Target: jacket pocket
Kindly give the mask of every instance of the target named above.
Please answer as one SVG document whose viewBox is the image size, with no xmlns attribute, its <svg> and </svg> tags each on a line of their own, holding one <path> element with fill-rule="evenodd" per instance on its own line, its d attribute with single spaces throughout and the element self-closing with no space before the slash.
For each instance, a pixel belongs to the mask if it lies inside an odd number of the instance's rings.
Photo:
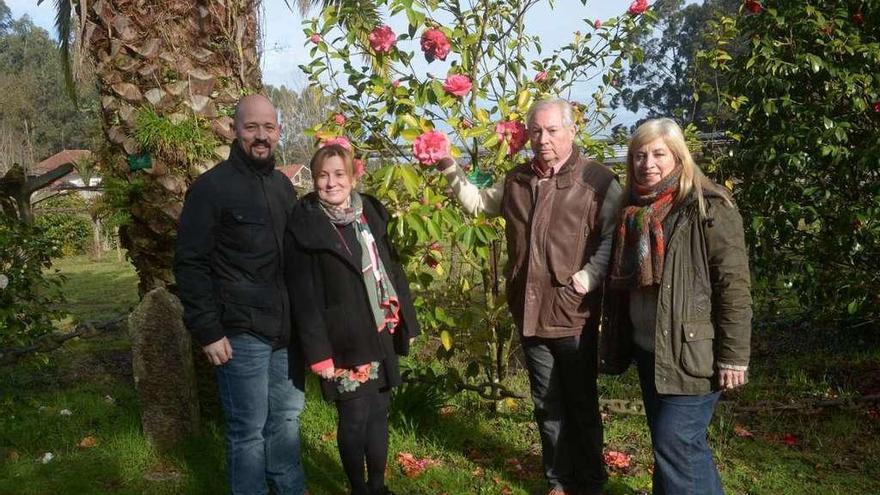
<svg viewBox="0 0 880 495">
<path fill-rule="evenodd" d="M 550 314 L 552 318 L 548 323 L 554 327 L 577 328 L 583 327 L 586 321 L 586 305 L 585 296 L 580 295 L 572 289 L 570 285 L 552 287 L 553 299 Z"/>
<path fill-rule="evenodd" d="M 226 211 L 224 226 L 224 234 L 230 242 L 240 250 L 251 250 L 255 240 L 266 227 L 266 218 L 263 212 L 253 208 L 233 208 Z"/>
<path fill-rule="evenodd" d="M 698 322 L 686 322 L 682 323 L 683 336 L 682 341 L 682 350 L 680 356 L 681 366 L 684 372 L 693 377 L 708 378 L 714 376 L 714 327 L 710 321 L 702 321 Z"/>
<path fill-rule="evenodd" d="M 259 286 L 240 284 L 228 284 L 221 289 L 221 299 L 223 303 L 221 322 L 225 328 L 242 328 L 254 331 L 263 335 L 272 336 L 272 328 L 280 309 L 272 304 L 275 299 L 272 289 L 266 286 Z"/>
</svg>

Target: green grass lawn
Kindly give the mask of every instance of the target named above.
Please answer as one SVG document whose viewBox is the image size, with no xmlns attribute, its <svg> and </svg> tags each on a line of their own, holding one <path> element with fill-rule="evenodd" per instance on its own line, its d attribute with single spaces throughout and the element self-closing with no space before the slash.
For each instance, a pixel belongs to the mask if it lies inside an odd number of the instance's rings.
<svg viewBox="0 0 880 495">
<path fill-rule="evenodd" d="M 147 446 L 140 431 L 138 399 L 133 389 L 128 339 L 123 331 L 87 340 L 75 340 L 47 357 L 0 370 L 0 494 L 213 494 L 225 492 L 222 423 L 217 410 L 206 411 L 201 436 L 187 440 L 171 455 L 159 456 Z M 796 333 L 758 328 L 755 333 L 756 354 L 749 387 L 725 397 L 709 433 L 728 494 L 880 494 L 880 416 L 875 402 L 853 408 L 828 408 L 737 413 L 735 407 L 864 396 L 880 392 L 880 346 L 870 341 L 839 344 L 844 337 L 828 332 L 837 345 L 802 338 Z M 421 414 L 393 420 L 388 475 L 390 487 L 400 494 L 542 494 L 538 440 L 528 401 L 505 401 L 497 411 L 468 393 L 449 399 L 444 407 L 422 407 Z M 135 273 L 128 264 L 110 260 L 94 262 L 80 256 L 55 263 L 65 277 L 66 309 L 72 315 L 62 326 L 74 321 L 107 319 L 126 312 L 137 301 Z M 314 495 L 344 494 L 346 488 L 335 445 L 335 409 L 321 400 L 314 380 L 309 381 L 302 423 L 302 449 L 310 492 Z M 650 493 L 650 446 L 643 417 L 611 414 L 605 416 L 606 448 L 631 455 L 630 467 L 611 469 L 610 494 Z M 639 392 L 633 370 L 620 377 L 603 377 L 599 383 L 604 398 L 636 398 Z M 437 461 L 416 477 L 407 477 L 396 459 L 402 452 Z M 432 404 L 437 400 L 421 396 L 416 388 L 397 399 L 399 403 Z M 526 381 L 521 373 L 511 379 L 515 388 L 525 393 Z M 42 462 L 48 452 L 53 459 Z"/>
</svg>

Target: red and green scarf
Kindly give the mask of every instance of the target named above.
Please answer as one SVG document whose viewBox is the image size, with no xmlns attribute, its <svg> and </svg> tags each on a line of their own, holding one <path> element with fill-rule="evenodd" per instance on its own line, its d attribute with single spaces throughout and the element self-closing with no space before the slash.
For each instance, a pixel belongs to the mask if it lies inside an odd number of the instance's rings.
<svg viewBox="0 0 880 495">
<path fill-rule="evenodd" d="M 678 166 L 668 176 L 652 187 L 644 187 L 634 184 L 630 193 L 627 204 L 622 210 L 620 220 L 616 231 L 610 278 L 611 287 L 617 289 L 631 289 L 659 284 L 662 278 L 666 245 L 663 223 L 673 206 L 675 197 L 678 192 L 682 167 Z"/>
</svg>

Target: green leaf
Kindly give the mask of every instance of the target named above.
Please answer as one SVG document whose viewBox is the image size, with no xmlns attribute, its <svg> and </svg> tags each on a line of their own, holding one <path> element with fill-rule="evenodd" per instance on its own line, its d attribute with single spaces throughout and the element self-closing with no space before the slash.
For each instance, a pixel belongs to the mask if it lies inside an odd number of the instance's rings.
<svg viewBox="0 0 880 495">
<path fill-rule="evenodd" d="M 419 129 L 415 129 L 409 128 L 403 130 L 399 135 L 408 142 L 412 142 L 422 134 L 422 131 Z"/>
<path fill-rule="evenodd" d="M 446 351 L 451 351 L 453 344 L 452 335 L 447 331 L 443 330 L 440 335 L 441 343 L 443 347 Z"/>
</svg>

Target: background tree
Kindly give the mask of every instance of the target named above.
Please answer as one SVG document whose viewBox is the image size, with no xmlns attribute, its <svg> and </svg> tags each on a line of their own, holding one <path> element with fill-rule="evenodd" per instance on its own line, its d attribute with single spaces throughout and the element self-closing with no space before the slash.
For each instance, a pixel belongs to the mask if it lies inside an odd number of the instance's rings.
<svg viewBox="0 0 880 495">
<path fill-rule="evenodd" d="M 277 153 L 282 163 L 287 164 L 308 164 L 315 149 L 314 139 L 305 132 L 324 120 L 334 109 L 332 101 L 326 94 L 317 88 L 309 86 L 304 87 L 298 91 L 285 86 L 275 87 L 267 84 L 265 91 L 277 109 L 282 127 L 282 132 Z"/>
<path fill-rule="evenodd" d="M 723 113 L 719 113 L 717 91 L 726 86 L 725 75 L 699 64 L 695 57 L 698 52 L 709 48 L 713 42 L 710 36 L 709 22 L 722 16 L 737 13 L 741 0 L 705 0 L 700 3 L 685 4 L 684 0 L 659 0 L 651 6 L 658 21 L 656 26 L 647 26 L 638 32 L 635 39 L 644 52 L 643 58 L 628 65 L 621 80 L 620 92 L 614 96 L 613 105 L 635 112 L 646 111 L 646 118 L 663 117 L 674 117 L 684 125 L 695 124 L 699 130 L 708 131 L 714 130 L 727 119 Z M 726 47 L 729 53 L 737 52 L 738 48 Z M 740 46 L 739 40 L 731 40 Z"/>
<path fill-rule="evenodd" d="M 0 0 L 0 94 L 4 94 L 4 103 L 0 109 L 0 163 L 5 169 L 17 162 L 27 168 L 45 158 L 66 148 L 95 149 L 100 140 L 100 126 L 97 116 L 97 94 L 86 82 L 82 87 L 79 104 L 73 103 L 67 96 L 61 62 L 54 42 L 46 31 L 32 23 L 29 18 L 12 19 L 7 6 Z"/>
<path fill-rule="evenodd" d="M 880 88 L 880 0 L 826 2 L 778 1 L 748 2 L 737 17 L 718 23 L 718 46 L 705 54 L 730 80 L 722 102 L 734 111 L 730 134 L 737 143 L 722 165 L 726 172 L 742 181 L 734 190 L 747 222 L 746 231 L 754 268 L 760 280 L 767 281 L 768 300 L 778 308 L 794 303 L 814 317 L 836 320 L 843 325 L 877 325 L 880 313 Z M 724 48 L 735 36 L 750 40 L 749 49 L 740 55 L 724 53 Z"/>
</svg>

